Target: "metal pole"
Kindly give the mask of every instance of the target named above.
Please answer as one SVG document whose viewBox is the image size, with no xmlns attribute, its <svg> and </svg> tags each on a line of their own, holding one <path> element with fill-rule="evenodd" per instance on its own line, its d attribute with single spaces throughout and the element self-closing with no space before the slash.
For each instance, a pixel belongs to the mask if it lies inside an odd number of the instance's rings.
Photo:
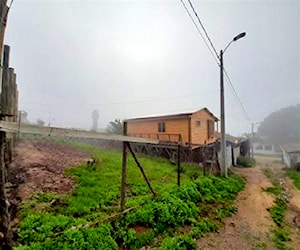
<svg viewBox="0 0 300 250">
<path fill-rule="evenodd" d="M 254 158 L 254 147 L 253 143 L 254 141 L 254 123 L 252 123 L 251 126 L 251 144 L 252 158 Z"/>
<path fill-rule="evenodd" d="M 226 155 L 226 151 L 225 132 L 225 118 L 224 91 L 224 83 L 223 64 L 223 50 L 221 50 L 220 53 L 220 102 L 221 108 L 220 106 L 221 112 L 221 139 L 220 143 L 221 155 L 221 175 L 225 177 L 227 177 Z"/>
</svg>

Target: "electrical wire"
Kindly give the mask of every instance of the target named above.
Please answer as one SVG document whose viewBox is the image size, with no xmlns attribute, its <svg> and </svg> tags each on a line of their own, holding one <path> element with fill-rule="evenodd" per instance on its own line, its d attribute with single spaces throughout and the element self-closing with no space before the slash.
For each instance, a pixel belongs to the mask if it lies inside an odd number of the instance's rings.
<svg viewBox="0 0 300 250">
<path fill-rule="evenodd" d="M 189 3 L 192 10 L 204 32 L 206 37 L 210 44 L 214 52 L 214 54 L 208 44 L 204 38 L 198 26 L 195 22 L 186 6 L 183 1 L 184 0 L 180 0 L 183 5 L 185 9 L 188 13 L 193 23 L 197 29 L 206 45 L 209 49 L 211 53 L 216 61 L 218 66 L 221 67 L 219 61 L 220 58 L 206 30 L 191 1 L 192 0 L 188 0 Z M 233 95 L 236 99 L 242 111 L 245 115 L 245 117 L 250 123 L 251 121 L 247 112 L 238 95 L 234 87 L 231 79 L 229 76 L 229 75 L 224 66 L 223 65 L 223 69 L 225 74 L 225 79 Z"/>
<path fill-rule="evenodd" d="M 191 20 L 195 27 L 202 39 L 205 44 L 209 50 L 215 61 L 216 61 L 217 65 L 219 65 L 219 60 L 218 57 L 219 59 L 218 55 L 217 58 L 216 58 L 214 53 L 207 42 L 200 30 L 192 16 L 190 12 L 183 1 L 184 0 L 180 0 L 183 6 Z"/>
<path fill-rule="evenodd" d="M 188 0 L 189 3 L 195 15 L 203 30 L 210 44 L 214 51 L 217 58 L 219 59 L 219 56 L 209 36 L 206 30 L 199 17 L 197 13 L 194 8 L 193 4 L 192 4 L 191 0 Z"/>
<path fill-rule="evenodd" d="M 246 119 L 250 122 L 251 122 L 251 119 L 250 119 L 248 114 L 238 95 L 234 87 L 231 79 L 225 68 L 224 69 L 225 76 L 227 80 L 227 81 L 231 87 L 231 89 L 234 95 L 238 101 L 239 104 L 245 115 Z"/>
</svg>

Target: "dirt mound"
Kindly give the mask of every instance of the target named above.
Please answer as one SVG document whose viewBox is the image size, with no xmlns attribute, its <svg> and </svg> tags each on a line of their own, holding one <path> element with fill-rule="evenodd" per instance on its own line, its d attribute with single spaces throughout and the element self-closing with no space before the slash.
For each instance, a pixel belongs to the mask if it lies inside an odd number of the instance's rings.
<svg viewBox="0 0 300 250">
<path fill-rule="evenodd" d="M 43 191 L 53 191 L 61 193 L 69 192 L 74 186 L 73 178 L 64 176 L 64 168 L 75 166 L 87 161 L 90 158 L 88 154 L 69 146 L 43 141 L 21 141 L 15 149 L 15 153 L 14 160 L 10 168 L 10 182 L 14 184 L 19 184 L 17 195 L 21 200 L 31 198 L 35 193 Z"/>
</svg>

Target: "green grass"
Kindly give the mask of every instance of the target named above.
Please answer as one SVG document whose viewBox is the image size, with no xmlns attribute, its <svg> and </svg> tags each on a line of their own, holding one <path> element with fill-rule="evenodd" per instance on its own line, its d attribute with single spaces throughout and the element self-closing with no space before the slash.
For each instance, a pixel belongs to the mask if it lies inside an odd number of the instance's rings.
<svg viewBox="0 0 300 250">
<path fill-rule="evenodd" d="M 256 164 L 256 163 L 255 159 L 250 157 L 244 156 L 239 156 L 237 159 L 237 166 L 240 167 L 246 167 L 246 168 L 250 167 L 254 167 Z"/>
<path fill-rule="evenodd" d="M 263 188 L 263 191 L 270 193 L 274 193 L 272 194 L 277 195 L 281 194 L 282 190 L 280 187 L 276 186 L 272 186 L 272 187 Z"/>
<path fill-rule="evenodd" d="M 276 248 L 276 249 L 283 250 L 287 249 L 286 245 L 285 243 L 289 241 L 290 241 L 289 233 L 284 230 L 285 229 L 278 228 L 272 231 L 273 235 L 273 240 L 275 244 Z"/>
<path fill-rule="evenodd" d="M 136 208 L 121 218 L 109 223 L 103 221 L 119 211 L 121 174 L 121 152 L 102 151 L 90 146 L 79 146 L 94 155 L 96 163 L 90 167 L 86 164 L 66 170 L 66 174 L 75 177 L 77 186 L 71 194 L 67 195 L 52 193 L 43 193 L 22 205 L 19 214 L 21 221 L 18 233 L 18 241 L 16 249 L 115 249 L 119 246 L 134 249 L 147 245 L 166 249 L 196 249 L 195 243 L 197 238 L 210 231 L 215 231 L 222 219 L 236 212 L 233 202 L 237 193 L 244 187 L 244 181 L 237 176 L 232 175 L 228 178 L 208 177 L 202 177 L 202 169 L 192 164 L 182 164 L 181 187 L 177 187 L 177 176 L 176 167 L 166 159 L 143 156 L 137 156 L 154 190 L 159 195 L 153 198 L 139 170 L 132 159 L 128 158 L 126 201 L 126 207 L 138 206 Z M 190 227 L 190 231 L 182 235 L 177 233 L 183 227 Z M 136 225 L 145 228 L 145 232 L 135 232 Z M 88 223 L 95 223 L 94 227 L 90 228 Z M 99 248 L 99 246 L 107 246 L 108 248 Z"/>
<path fill-rule="evenodd" d="M 275 229 L 271 231 L 272 239 L 275 245 L 276 249 L 287 249 L 286 244 L 286 242 L 290 240 L 289 236 L 289 232 L 286 230 L 286 226 L 284 222 L 288 201 L 282 195 L 283 190 L 280 184 L 278 175 L 275 174 L 272 170 L 268 169 L 264 169 L 264 173 L 272 182 L 273 186 L 264 189 L 262 190 L 271 193 L 272 193 L 277 196 L 276 197 L 274 201 L 274 205 L 270 208 L 268 210 L 273 220 L 276 225 Z"/>
<path fill-rule="evenodd" d="M 296 188 L 300 190 L 300 171 L 290 170 L 287 171 L 288 176 L 292 179 L 294 184 L 296 187 Z"/>
</svg>

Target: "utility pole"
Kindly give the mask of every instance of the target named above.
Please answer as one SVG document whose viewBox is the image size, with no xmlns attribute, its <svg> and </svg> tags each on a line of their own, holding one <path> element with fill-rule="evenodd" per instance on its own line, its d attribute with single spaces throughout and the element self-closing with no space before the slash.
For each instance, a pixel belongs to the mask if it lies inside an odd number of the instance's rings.
<svg viewBox="0 0 300 250">
<path fill-rule="evenodd" d="M 251 146 L 252 158 L 254 158 L 254 123 L 251 123 Z"/>
<path fill-rule="evenodd" d="M 227 177 L 227 173 L 226 156 L 226 149 L 225 130 L 225 113 L 224 94 L 224 82 L 223 63 L 223 50 L 221 50 L 220 53 L 220 102 L 221 108 L 220 106 L 221 114 L 221 138 L 220 142 L 221 160 L 221 175 L 225 177 Z"/>
<path fill-rule="evenodd" d="M 220 142 L 221 160 L 221 174 L 223 177 L 227 177 L 227 173 L 226 156 L 226 150 L 225 129 L 225 115 L 224 94 L 224 76 L 223 55 L 229 46 L 234 42 L 240 39 L 241 38 L 245 37 L 246 34 L 247 33 L 243 32 L 233 38 L 228 44 L 225 48 L 225 49 L 220 51 L 220 57 L 219 55 L 220 65 L 220 99 L 221 127 L 221 138 Z"/>
</svg>

